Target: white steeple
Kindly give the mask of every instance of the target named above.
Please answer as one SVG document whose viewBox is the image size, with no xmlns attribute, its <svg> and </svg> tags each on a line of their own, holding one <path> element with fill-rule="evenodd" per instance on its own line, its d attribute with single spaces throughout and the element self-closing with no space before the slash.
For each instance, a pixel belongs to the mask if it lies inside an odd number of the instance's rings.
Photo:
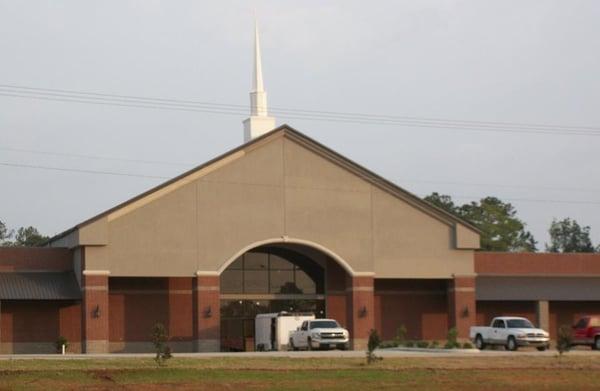
<svg viewBox="0 0 600 391">
<path fill-rule="evenodd" d="M 267 103 L 267 95 L 264 89 L 262 71 L 262 66 L 260 48 L 260 44 L 258 28 L 258 23 L 255 21 L 255 37 L 254 70 L 252 89 L 250 93 L 251 112 L 251 116 L 244 121 L 244 141 L 247 142 L 261 135 L 266 133 L 275 128 L 275 118 L 268 116 Z"/>
</svg>

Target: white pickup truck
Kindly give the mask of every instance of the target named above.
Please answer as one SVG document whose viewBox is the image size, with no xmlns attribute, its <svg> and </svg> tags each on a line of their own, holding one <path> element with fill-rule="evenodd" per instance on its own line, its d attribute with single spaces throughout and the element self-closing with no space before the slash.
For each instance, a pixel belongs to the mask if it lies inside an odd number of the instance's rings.
<svg viewBox="0 0 600 391">
<path fill-rule="evenodd" d="M 305 320 L 297 330 L 290 333 L 289 348 L 293 350 L 304 348 L 308 350 L 317 349 L 327 349 L 336 348 L 344 350 L 348 349 L 349 343 L 349 332 L 343 328 L 334 319 L 315 319 L 311 320 Z"/>
<path fill-rule="evenodd" d="M 515 351 L 522 346 L 534 346 L 540 351 L 546 350 L 549 346 L 549 336 L 548 332 L 535 327 L 528 319 L 520 317 L 497 317 L 492 320 L 490 327 L 485 327 L 479 326 L 470 328 L 470 338 L 478 349 L 482 350 L 488 345 L 504 345 L 507 350 Z"/>
</svg>

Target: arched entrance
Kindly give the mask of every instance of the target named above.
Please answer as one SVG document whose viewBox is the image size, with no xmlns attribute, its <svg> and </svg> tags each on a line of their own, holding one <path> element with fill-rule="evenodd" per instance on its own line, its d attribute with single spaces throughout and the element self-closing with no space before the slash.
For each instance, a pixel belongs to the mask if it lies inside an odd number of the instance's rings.
<svg viewBox="0 0 600 391">
<path fill-rule="evenodd" d="M 320 251 L 303 245 L 291 243 L 273 243 L 257 247 L 242 254 L 226 267 L 220 275 L 220 287 L 221 351 L 245 351 L 254 349 L 254 320 L 257 314 L 285 311 L 292 312 L 312 312 L 318 317 L 326 317 L 327 313 L 326 295 L 328 283 L 332 278 L 344 282 L 346 272 L 327 255 Z"/>
</svg>

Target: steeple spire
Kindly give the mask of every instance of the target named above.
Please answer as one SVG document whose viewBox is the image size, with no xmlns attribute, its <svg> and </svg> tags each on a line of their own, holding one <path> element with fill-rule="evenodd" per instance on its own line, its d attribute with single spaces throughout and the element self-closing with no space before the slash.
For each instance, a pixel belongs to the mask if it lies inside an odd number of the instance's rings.
<svg viewBox="0 0 600 391">
<path fill-rule="evenodd" d="M 259 33 L 257 21 L 255 19 L 255 36 L 254 59 L 254 72 L 252 84 L 252 89 L 250 93 L 250 105 L 251 116 L 244 121 L 244 141 L 247 142 L 254 138 L 259 136 L 275 128 L 275 118 L 268 116 L 267 103 L 267 95 L 264 89 Z"/>
<path fill-rule="evenodd" d="M 258 23 L 255 19 L 255 40 L 254 61 L 255 59 L 254 66 L 254 72 L 253 87 L 252 92 L 263 92 L 264 88 L 262 70 L 261 52 L 260 49 L 260 40 L 258 27 Z"/>
</svg>

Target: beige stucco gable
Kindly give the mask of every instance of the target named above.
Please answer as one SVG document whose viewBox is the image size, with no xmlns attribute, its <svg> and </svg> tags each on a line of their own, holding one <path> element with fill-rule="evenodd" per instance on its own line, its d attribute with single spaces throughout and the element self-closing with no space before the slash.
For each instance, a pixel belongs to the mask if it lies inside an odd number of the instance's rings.
<svg viewBox="0 0 600 391">
<path fill-rule="evenodd" d="M 468 274 L 473 272 L 472 259 L 477 233 L 428 207 L 419 200 L 401 198 L 392 188 L 380 185 L 352 165 L 294 132 L 279 131 L 262 138 L 120 207 L 79 228 L 80 236 L 88 238 L 85 254 L 85 269 L 109 270 L 112 276 L 190 276 L 196 273 L 218 273 L 242 252 L 256 245 L 279 241 L 286 241 L 306 244 L 328 253 L 353 274 L 372 274 L 384 278 L 449 278 L 453 274 Z"/>
</svg>

